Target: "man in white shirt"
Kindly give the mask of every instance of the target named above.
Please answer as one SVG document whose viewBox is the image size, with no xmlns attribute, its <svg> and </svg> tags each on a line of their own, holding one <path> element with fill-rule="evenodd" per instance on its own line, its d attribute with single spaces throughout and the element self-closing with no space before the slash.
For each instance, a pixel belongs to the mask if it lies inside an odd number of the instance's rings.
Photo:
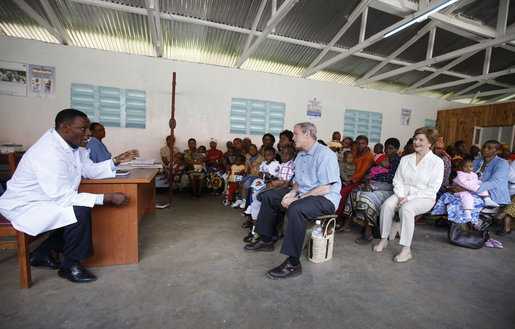
<svg viewBox="0 0 515 329">
<path fill-rule="evenodd" d="M 97 179 L 114 177 L 117 166 L 122 162 L 127 162 L 139 155 L 137 150 L 128 151 L 111 159 L 96 163 L 92 162 L 85 147 L 91 135 L 89 121 L 85 113 L 72 109 L 65 109 L 57 114 L 55 121 L 55 129 L 49 129 L 23 156 L 12 178 L 7 184 L 7 190 L 0 198 L 0 213 L 8 219 L 16 229 L 34 236 L 47 231 L 54 230 L 47 239 L 35 250 L 31 253 L 31 265 L 54 269 L 60 268 L 58 275 L 73 282 L 91 282 L 97 278 L 81 265 L 79 261 L 91 257 L 93 253 L 91 230 L 91 208 L 95 205 L 109 203 L 119 206 L 129 203 L 129 197 L 121 192 L 101 195 L 77 192 L 82 177 Z M 52 258 L 51 249 L 64 253 L 64 259 L 61 266 Z"/>
</svg>

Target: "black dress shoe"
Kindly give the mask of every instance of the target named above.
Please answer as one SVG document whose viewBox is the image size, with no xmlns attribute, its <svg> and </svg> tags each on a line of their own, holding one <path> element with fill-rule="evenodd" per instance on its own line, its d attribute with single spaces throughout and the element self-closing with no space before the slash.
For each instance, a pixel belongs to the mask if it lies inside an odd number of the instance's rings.
<svg viewBox="0 0 515 329">
<path fill-rule="evenodd" d="M 261 239 L 256 242 L 245 245 L 244 250 L 248 252 L 261 252 L 259 251 L 268 252 L 273 252 L 274 250 L 274 242 L 270 242 L 266 243 L 261 240 Z"/>
<path fill-rule="evenodd" d="M 287 258 L 281 265 L 267 272 L 267 277 L 271 279 L 277 280 L 286 279 L 286 278 L 298 276 L 302 274 L 302 267 L 300 263 L 296 266 L 293 266 L 290 262 L 289 258 Z"/>
<path fill-rule="evenodd" d="M 30 256 L 30 262 L 31 266 L 38 267 L 43 267 L 43 268 L 55 270 L 60 268 L 60 263 L 56 262 L 51 255 L 43 255 L 35 253 L 31 253 Z"/>
<path fill-rule="evenodd" d="M 63 278 L 67 279 L 72 282 L 77 283 L 84 283 L 91 282 L 96 280 L 96 276 L 90 272 L 79 263 L 76 263 L 69 267 L 63 267 L 58 271 L 58 275 Z"/>
</svg>

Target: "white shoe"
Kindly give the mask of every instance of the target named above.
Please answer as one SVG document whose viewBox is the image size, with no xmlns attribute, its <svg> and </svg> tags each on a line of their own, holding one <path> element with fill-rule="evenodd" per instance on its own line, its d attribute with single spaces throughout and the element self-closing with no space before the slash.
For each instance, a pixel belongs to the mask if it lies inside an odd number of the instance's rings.
<svg viewBox="0 0 515 329">
<path fill-rule="evenodd" d="M 235 208 L 241 205 L 242 201 L 243 200 L 239 199 L 235 201 L 231 206 L 233 208 Z"/>
<path fill-rule="evenodd" d="M 225 206 L 228 206 L 232 203 L 230 201 L 226 200 L 223 202 L 224 207 Z"/>
<path fill-rule="evenodd" d="M 240 200 L 242 201 L 240 205 L 238 206 L 242 209 L 245 209 L 246 201 L 245 199 Z"/>
</svg>

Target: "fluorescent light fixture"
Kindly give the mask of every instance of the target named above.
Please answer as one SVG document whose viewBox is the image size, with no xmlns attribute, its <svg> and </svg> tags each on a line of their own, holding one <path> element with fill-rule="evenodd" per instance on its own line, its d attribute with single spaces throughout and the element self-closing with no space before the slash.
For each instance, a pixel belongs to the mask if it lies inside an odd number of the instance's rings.
<svg viewBox="0 0 515 329">
<path fill-rule="evenodd" d="M 443 9 L 460 0 L 449 0 L 420 15 L 392 30 L 384 34 L 384 38 L 386 38 L 412 25 L 416 23 L 419 23 L 427 19 L 430 15 Z"/>
</svg>

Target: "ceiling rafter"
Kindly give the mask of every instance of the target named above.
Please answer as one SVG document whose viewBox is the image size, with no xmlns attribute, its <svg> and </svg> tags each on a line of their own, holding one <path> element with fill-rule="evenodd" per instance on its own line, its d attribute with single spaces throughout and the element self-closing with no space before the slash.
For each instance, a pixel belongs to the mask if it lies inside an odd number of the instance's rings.
<svg viewBox="0 0 515 329">
<path fill-rule="evenodd" d="M 52 24 L 57 30 L 63 41 L 63 44 L 67 45 L 70 44 L 69 38 L 68 38 L 67 34 L 56 16 L 54 11 L 47 0 L 40 0 L 41 3 L 48 15 Z"/>
<path fill-rule="evenodd" d="M 63 44 L 67 44 L 67 39 L 57 31 L 42 17 L 29 5 L 25 1 L 21 0 L 12 0 L 17 6 L 34 20 L 52 35 L 59 43 Z"/>
<path fill-rule="evenodd" d="M 479 52 L 480 51 L 472 51 L 457 58 L 443 67 L 439 69 L 438 69 L 432 74 L 418 81 L 405 91 L 405 93 L 411 93 L 411 91 L 431 80 L 453 67 Z"/>
<path fill-rule="evenodd" d="M 367 7 L 371 0 L 362 0 L 356 7 L 349 16 L 346 22 L 343 26 L 325 47 L 324 47 L 322 51 L 308 67 L 307 70 L 311 69 L 320 62 L 320 61 L 329 51 L 333 49 L 333 48 L 336 43 L 343 35 Z"/>
<path fill-rule="evenodd" d="M 314 67 L 306 70 L 301 76 L 306 77 L 310 76 L 346 58 L 351 55 L 368 47 L 376 43 L 384 38 L 384 34 L 401 26 L 413 19 L 413 18 L 423 14 L 429 10 L 438 6 L 442 4 L 446 0 L 441 0 L 439 1 L 435 1 L 431 3 L 430 7 L 419 10 L 413 14 L 386 28 L 354 46 L 338 55 L 337 55 Z"/>
<path fill-rule="evenodd" d="M 373 68 L 366 73 L 361 79 L 356 82 L 356 85 L 360 85 L 362 81 L 370 77 L 377 72 L 382 68 L 389 63 L 407 49 L 422 37 L 433 28 L 436 27 L 436 23 L 431 22 L 425 26 L 420 30 L 412 38 L 391 54 L 386 58 L 384 59 Z"/>
<path fill-rule="evenodd" d="M 515 86 L 514 88 L 502 89 L 495 90 L 491 91 L 481 92 L 480 91 L 473 94 L 459 95 L 461 96 L 451 95 L 453 96 L 447 98 L 447 100 L 453 100 L 470 98 L 475 96 L 476 95 L 481 96 L 485 96 L 500 95 L 501 94 L 505 97 L 501 97 L 503 98 L 509 96 L 510 94 L 514 94 L 515 96 Z"/>
<path fill-rule="evenodd" d="M 149 30 L 150 30 L 157 58 L 158 57 L 162 57 L 162 36 L 159 11 L 159 0 L 145 0 L 147 11 L 147 17 L 149 24 Z"/>
<path fill-rule="evenodd" d="M 412 90 L 410 93 L 417 93 L 437 89 L 450 87 L 463 84 L 481 80 L 485 80 L 494 79 L 498 77 L 515 73 L 515 68 L 510 68 L 502 71 L 494 72 L 473 77 L 454 81 L 425 87 Z"/>
<path fill-rule="evenodd" d="M 457 50 L 426 60 L 415 63 L 402 68 L 396 69 L 373 77 L 366 80 L 362 82 L 362 85 L 381 80 L 391 77 L 428 65 L 436 64 L 437 63 L 455 58 L 472 51 L 482 50 L 490 47 L 499 45 L 510 40 L 515 39 L 515 33 L 511 33 L 499 38 L 493 39 L 488 39 L 473 45 Z"/>
<path fill-rule="evenodd" d="M 242 55 L 236 66 L 239 69 L 243 63 L 252 55 L 257 48 L 266 38 L 274 29 L 295 5 L 299 0 L 286 0 L 273 15 L 267 23 L 265 28 L 256 40 L 252 44 Z"/>
<path fill-rule="evenodd" d="M 481 86 L 487 82 L 485 81 L 480 81 L 474 84 L 455 93 L 453 93 L 451 97 L 447 98 L 448 100 L 451 98 L 459 99 L 463 99 L 463 97 L 458 97 L 464 94 Z M 469 98 L 467 97 L 466 97 L 464 98 Z M 471 97 L 470 95 L 469 97 Z"/>
<path fill-rule="evenodd" d="M 267 2 L 269 1 L 267 0 L 262 0 L 257 14 L 255 18 L 251 29 L 251 33 L 248 35 L 246 43 L 244 47 L 243 53 L 245 53 L 248 49 L 253 38 L 256 34 L 257 25 L 261 19 L 264 10 Z"/>
</svg>

